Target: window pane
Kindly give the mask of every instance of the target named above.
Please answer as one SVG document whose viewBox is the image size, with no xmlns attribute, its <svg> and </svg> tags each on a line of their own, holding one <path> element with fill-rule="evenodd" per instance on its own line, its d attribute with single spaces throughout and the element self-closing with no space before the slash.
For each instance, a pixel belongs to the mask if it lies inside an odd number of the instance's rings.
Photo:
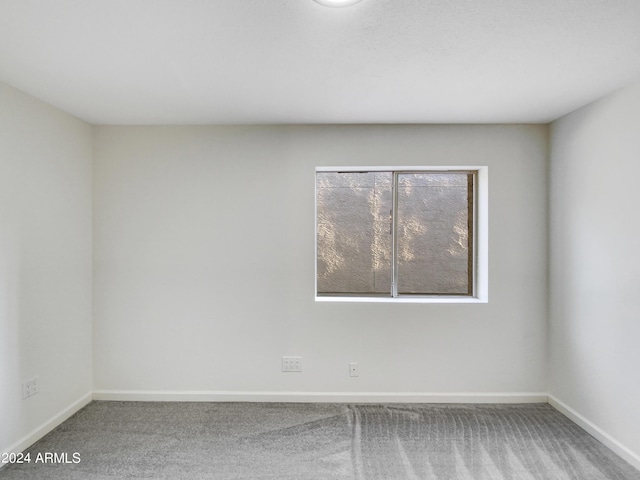
<svg viewBox="0 0 640 480">
<path fill-rule="evenodd" d="M 390 294 L 391 282 L 391 246 L 390 223 L 392 172 L 347 173 L 327 172 L 317 172 L 316 177 L 317 199 L 317 286 L 319 294 L 325 293 L 339 294 L 343 293 L 360 294 Z"/>
<path fill-rule="evenodd" d="M 472 175 L 464 172 L 455 173 L 447 172 L 432 172 L 428 173 L 400 173 L 398 177 L 397 232 L 398 294 L 471 294 L 471 271 L 470 224 L 472 219 L 471 188 Z"/>
</svg>

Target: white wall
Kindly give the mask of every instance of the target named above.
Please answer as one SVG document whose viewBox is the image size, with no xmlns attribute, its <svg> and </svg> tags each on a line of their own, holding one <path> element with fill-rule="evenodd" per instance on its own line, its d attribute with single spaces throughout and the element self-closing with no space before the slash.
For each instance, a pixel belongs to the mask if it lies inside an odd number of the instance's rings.
<svg viewBox="0 0 640 480">
<path fill-rule="evenodd" d="M 544 126 L 278 126 L 270 127 L 96 127 L 94 167 L 94 341 L 95 387 L 99 392 L 126 391 L 443 392 L 546 392 L 546 189 L 548 128 Z M 480 305 L 315 303 L 314 295 L 314 167 L 336 165 L 432 165 L 489 165 L 490 270 L 489 303 Z M 303 356 L 304 373 L 281 373 L 280 360 L 285 353 Z M 360 378 L 349 378 L 348 361 L 360 362 Z"/>
<path fill-rule="evenodd" d="M 92 387 L 91 324 L 91 181 L 92 127 L 0 82 L 0 451 L 5 452 L 16 446 L 24 446 L 21 441 L 90 393 Z M 40 393 L 22 401 L 21 381 L 38 376 Z"/>
<path fill-rule="evenodd" d="M 552 126 L 550 225 L 550 368 L 549 391 L 552 396 L 610 436 L 634 455 L 636 465 L 640 467 L 640 296 L 637 289 L 640 284 L 640 216 L 637 209 L 640 204 L 640 83 L 636 83 L 554 122 Z"/>
</svg>

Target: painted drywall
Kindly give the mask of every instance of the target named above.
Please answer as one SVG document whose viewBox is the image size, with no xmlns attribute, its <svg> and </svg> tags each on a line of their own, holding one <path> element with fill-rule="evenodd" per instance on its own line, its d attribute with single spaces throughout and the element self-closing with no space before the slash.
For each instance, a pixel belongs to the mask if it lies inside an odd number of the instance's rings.
<svg viewBox="0 0 640 480">
<path fill-rule="evenodd" d="M 94 368 L 96 391 L 373 392 L 546 392 L 546 189 L 548 130 L 547 126 L 518 125 L 514 126 L 418 126 L 96 127 L 94 166 Z M 489 165 L 489 304 L 411 304 L 321 303 L 314 302 L 314 166 Z M 281 355 L 302 355 L 303 373 L 281 373 Z M 347 370 L 349 361 L 359 361 L 360 377 L 351 378 Z"/>
<path fill-rule="evenodd" d="M 92 225 L 91 218 L 92 126 L 0 82 L 0 451 L 5 452 L 92 391 L 92 366 L 91 343 Z M 39 393 L 23 401 L 21 382 L 38 376 Z"/>
<path fill-rule="evenodd" d="M 554 122 L 551 129 L 550 204 L 550 363 L 549 393 L 634 453 L 640 466 L 640 377 L 638 371 L 640 364 L 640 297 L 637 290 L 640 279 L 640 251 L 637 246 L 640 235 L 640 218 L 637 213 L 640 196 L 638 181 L 640 176 L 640 83 L 636 83 Z"/>
</svg>

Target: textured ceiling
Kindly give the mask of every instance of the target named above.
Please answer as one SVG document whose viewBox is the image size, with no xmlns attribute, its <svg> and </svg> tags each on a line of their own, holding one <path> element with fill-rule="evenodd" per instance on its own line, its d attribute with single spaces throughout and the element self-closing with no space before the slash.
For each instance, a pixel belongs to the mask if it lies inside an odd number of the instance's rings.
<svg viewBox="0 0 640 480">
<path fill-rule="evenodd" d="M 95 124 L 251 124 L 274 123 L 490 123 L 551 121 L 640 77 L 640 0 L 364 0 L 348 8 L 326 8 L 311 0 L 0 0 L 0 80 Z"/>
</svg>

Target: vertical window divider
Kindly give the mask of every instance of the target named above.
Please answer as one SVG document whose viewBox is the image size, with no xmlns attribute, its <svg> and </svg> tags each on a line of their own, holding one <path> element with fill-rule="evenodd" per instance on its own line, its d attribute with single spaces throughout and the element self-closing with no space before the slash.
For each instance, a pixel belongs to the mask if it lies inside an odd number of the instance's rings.
<svg viewBox="0 0 640 480">
<path fill-rule="evenodd" d="M 398 253 L 397 236 L 398 214 L 398 181 L 399 173 L 394 171 L 393 173 L 392 188 L 392 226 L 391 230 L 392 240 L 392 259 L 391 264 L 392 272 L 391 296 L 395 298 L 398 296 Z"/>
</svg>

